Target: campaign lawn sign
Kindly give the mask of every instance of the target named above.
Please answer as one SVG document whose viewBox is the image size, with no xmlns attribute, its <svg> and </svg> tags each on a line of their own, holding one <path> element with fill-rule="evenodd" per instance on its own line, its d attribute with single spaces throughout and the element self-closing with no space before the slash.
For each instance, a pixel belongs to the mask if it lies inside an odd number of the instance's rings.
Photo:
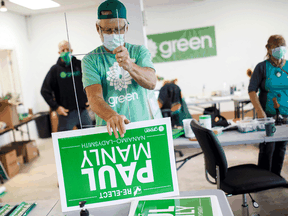
<svg viewBox="0 0 288 216">
<path fill-rule="evenodd" d="M 107 131 L 106 126 L 79 130 L 53 133 L 52 135 L 59 185 L 62 212 L 80 210 L 79 201 L 87 201 L 85 208 L 91 208 L 112 205 L 129 202 L 137 198 L 159 198 L 178 195 L 179 193 L 174 154 L 171 124 L 170 118 L 164 118 L 162 119 L 152 120 L 133 123 L 126 125 L 126 132 L 124 137 L 116 139 L 114 135 L 110 136 Z"/>
<path fill-rule="evenodd" d="M 223 216 L 221 212 L 220 206 L 217 198 L 214 194 L 210 196 L 184 197 L 170 198 L 146 200 L 133 201 L 130 208 L 129 216 Z"/>
</svg>

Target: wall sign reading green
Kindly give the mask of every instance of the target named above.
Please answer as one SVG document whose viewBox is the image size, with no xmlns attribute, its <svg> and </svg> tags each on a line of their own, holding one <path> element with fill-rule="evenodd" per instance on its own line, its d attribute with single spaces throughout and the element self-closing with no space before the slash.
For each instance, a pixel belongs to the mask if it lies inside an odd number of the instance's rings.
<svg viewBox="0 0 288 216">
<path fill-rule="evenodd" d="M 127 131 L 124 137 L 116 139 L 114 135 L 110 136 L 107 132 L 106 127 L 101 127 L 72 131 L 52 133 L 60 192 L 62 211 L 79 210 L 79 201 L 87 201 L 85 206 L 88 208 L 124 203 L 140 197 L 160 197 L 178 195 L 178 186 L 175 163 L 171 126 L 170 118 L 161 119 L 131 123 L 125 126 Z"/>
<path fill-rule="evenodd" d="M 147 35 L 148 41 L 148 47 L 151 54 L 152 60 L 155 63 L 175 61 L 189 59 L 206 57 L 211 56 L 217 56 L 216 47 L 215 30 L 213 25 L 209 27 L 205 27 L 193 29 L 179 31 L 159 34 Z"/>
</svg>

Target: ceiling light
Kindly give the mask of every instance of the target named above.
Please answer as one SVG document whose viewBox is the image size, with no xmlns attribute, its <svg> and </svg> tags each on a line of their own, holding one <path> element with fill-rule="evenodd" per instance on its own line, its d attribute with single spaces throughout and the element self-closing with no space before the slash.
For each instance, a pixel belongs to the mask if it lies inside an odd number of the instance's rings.
<svg viewBox="0 0 288 216">
<path fill-rule="evenodd" d="M 6 5 L 5 7 L 5 2 L 2 0 L 1 0 L 1 4 L 0 11 L 2 12 L 6 12 L 7 10 Z"/>
<path fill-rule="evenodd" d="M 59 7 L 61 5 L 51 0 L 8 0 L 11 2 L 27 8 L 34 10 L 44 9 L 49 8 Z"/>
</svg>

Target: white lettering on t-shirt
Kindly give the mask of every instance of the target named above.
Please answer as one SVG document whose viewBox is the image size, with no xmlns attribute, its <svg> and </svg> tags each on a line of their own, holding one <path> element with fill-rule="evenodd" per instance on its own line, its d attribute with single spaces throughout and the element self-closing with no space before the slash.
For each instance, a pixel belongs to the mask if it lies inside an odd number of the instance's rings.
<svg viewBox="0 0 288 216">
<path fill-rule="evenodd" d="M 135 92 L 131 93 L 133 94 L 127 93 L 126 97 L 125 95 L 122 95 L 114 97 L 110 97 L 108 98 L 108 102 L 111 107 L 115 107 L 118 102 L 120 103 L 124 103 L 126 100 L 129 101 L 134 100 L 138 100 L 139 98 L 138 99 L 138 94 Z"/>
</svg>

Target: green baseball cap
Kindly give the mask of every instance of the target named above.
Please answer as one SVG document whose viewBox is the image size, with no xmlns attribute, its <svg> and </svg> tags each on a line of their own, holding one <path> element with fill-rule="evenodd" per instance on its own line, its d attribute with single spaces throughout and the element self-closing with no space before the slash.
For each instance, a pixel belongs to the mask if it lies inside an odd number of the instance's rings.
<svg viewBox="0 0 288 216">
<path fill-rule="evenodd" d="M 124 5 L 124 4 L 117 0 L 107 0 L 100 4 L 100 5 L 98 8 L 98 19 L 108 19 L 117 18 L 117 9 L 118 11 L 118 18 L 122 18 L 127 19 L 127 15 L 126 8 Z M 101 12 L 104 11 L 111 11 L 112 13 L 113 14 L 106 15 L 102 15 Z"/>
</svg>

